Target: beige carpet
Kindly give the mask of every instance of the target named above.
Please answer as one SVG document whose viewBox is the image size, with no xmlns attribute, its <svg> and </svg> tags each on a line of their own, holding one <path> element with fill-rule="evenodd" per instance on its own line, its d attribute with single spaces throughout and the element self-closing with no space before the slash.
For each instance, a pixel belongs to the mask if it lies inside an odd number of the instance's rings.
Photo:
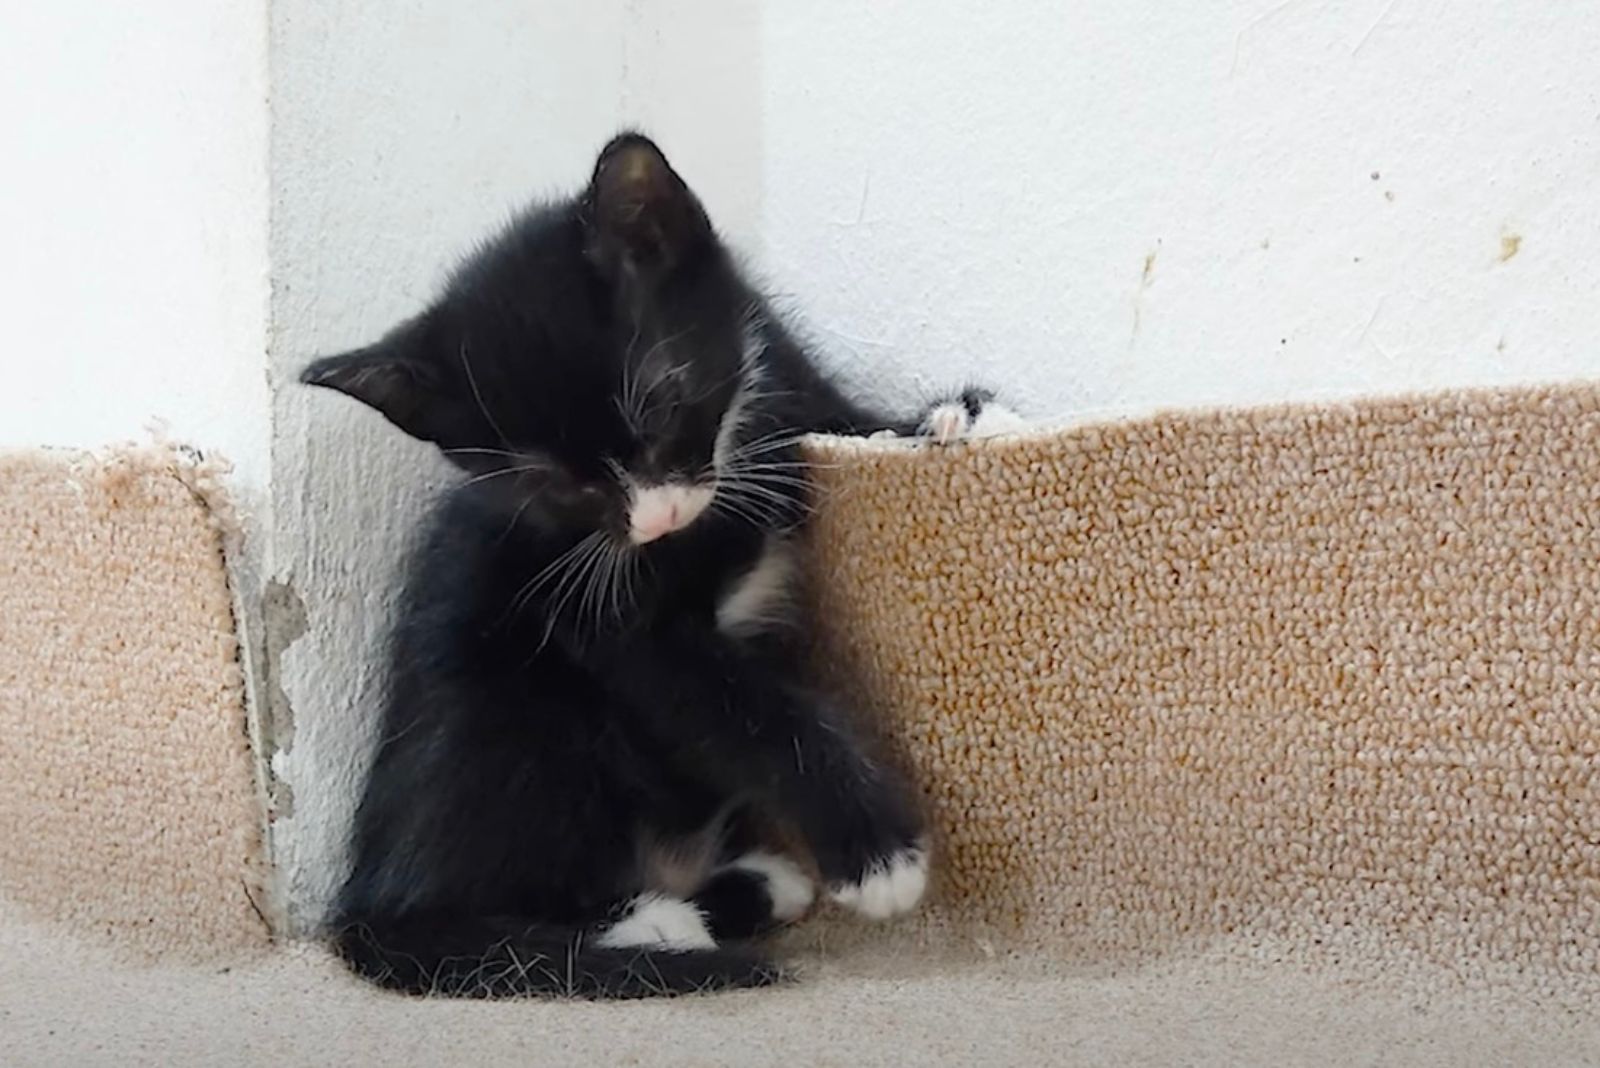
<svg viewBox="0 0 1600 1068">
<path fill-rule="evenodd" d="M 941 450 L 845 441 L 818 444 L 826 495 L 816 534 L 822 598 L 834 623 L 829 653 L 866 683 L 930 798 L 940 835 L 939 902 L 927 921 L 1021 937 L 1076 961 L 1144 957 L 1217 941 L 1287 945 L 1307 960 L 1434 961 L 1470 979 L 1517 970 L 1544 991 L 1595 989 L 1600 960 L 1600 388 L 1583 386 L 1210 414 L 1177 413 L 1112 425 Z"/>
<path fill-rule="evenodd" d="M 638 1066 L 760 1068 L 904 1068 L 908 1066 L 1196 1066 L 1286 1068 L 1303 1065 L 1518 1066 L 1560 1067 L 1600 1064 L 1600 1027 L 1592 1013 L 1567 1013 L 1506 992 L 1419 993 L 1380 982 L 1355 982 L 1335 972 L 1187 957 L 1149 966 L 1091 970 L 1049 966 L 1040 960 L 942 964 L 936 955 L 897 953 L 878 963 L 858 951 L 813 965 L 793 987 L 677 1000 L 604 1004 L 411 1001 L 363 987 L 317 949 L 296 946 L 240 966 L 130 966 L 50 932 L 8 921 L 0 910 L 0 1062 L 11 1068 L 222 1066 L 228 1068 L 396 1065 Z"/>
<path fill-rule="evenodd" d="M 791 938 L 805 973 L 789 988 L 640 1005 L 407 1002 L 357 985 L 314 946 L 259 953 L 263 928 L 243 890 L 254 883 L 256 813 L 243 732 L 240 680 L 210 483 L 168 454 L 6 459 L 0 561 L 0 1063 L 23 1065 L 464 1063 L 729 1065 L 1056 1064 L 1600 1064 L 1600 565 L 1600 390 L 1587 386 L 1225 414 L 1186 413 L 943 450 L 889 443 L 817 443 L 826 493 L 816 535 L 821 597 L 835 619 L 832 661 L 869 693 L 929 798 L 940 836 L 937 897 L 925 914 L 886 930 L 813 920 Z"/>
<path fill-rule="evenodd" d="M 212 466 L 185 460 L 166 446 L 150 446 L 99 455 L 29 452 L 0 454 L 0 895 L 25 912 L 142 955 L 225 956 L 266 945 L 266 931 L 250 896 L 259 893 L 257 805 L 244 719 L 243 683 L 221 546 L 227 515 Z"/>
</svg>

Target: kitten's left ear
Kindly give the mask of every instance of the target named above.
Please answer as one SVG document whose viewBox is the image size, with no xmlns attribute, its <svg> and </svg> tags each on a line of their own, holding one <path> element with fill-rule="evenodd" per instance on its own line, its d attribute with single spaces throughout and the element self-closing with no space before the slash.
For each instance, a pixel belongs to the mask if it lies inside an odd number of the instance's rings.
<svg viewBox="0 0 1600 1068">
<path fill-rule="evenodd" d="M 360 401 L 384 415 L 389 421 L 415 438 L 442 443 L 458 430 L 461 413 L 452 383 L 448 382 L 427 347 L 428 328 L 425 316 L 400 325 L 375 344 L 340 355 L 318 359 L 301 371 L 301 382 L 334 390 Z"/>
<path fill-rule="evenodd" d="M 599 156 L 584 202 L 591 233 L 591 249 L 606 266 L 624 263 L 635 269 L 665 271 L 678 264 L 697 244 L 712 234 L 709 221 L 697 198 L 669 164 L 659 148 L 647 138 L 635 133 L 624 133 L 609 143 Z"/>
</svg>

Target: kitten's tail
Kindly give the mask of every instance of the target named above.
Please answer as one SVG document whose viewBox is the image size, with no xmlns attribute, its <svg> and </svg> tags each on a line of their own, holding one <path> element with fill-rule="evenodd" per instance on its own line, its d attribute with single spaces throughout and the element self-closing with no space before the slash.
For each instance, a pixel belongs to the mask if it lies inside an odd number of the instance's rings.
<svg viewBox="0 0 1600 1068">
<path fill-rule="evenodd" d="M 483 998 L 505 998 L 544 995 L 599 999 L 639 998 L 768 985 L 784 978 L 776 964 L 745 948 L 733 947 L 683 951 L 653 948 L 606 948 L 595 945 L 577 931 L 543 926 L 515 917 L 432 918 L 401 921 L 347 921 L 334 936 L 335 949 L 353 971 L 378 985 L 412 994 Z"/>
</svg>

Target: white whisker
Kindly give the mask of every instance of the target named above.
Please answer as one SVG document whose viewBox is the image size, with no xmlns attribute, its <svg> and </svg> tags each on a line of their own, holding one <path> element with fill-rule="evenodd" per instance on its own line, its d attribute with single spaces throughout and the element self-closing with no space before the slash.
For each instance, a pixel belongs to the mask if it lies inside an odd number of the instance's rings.
<svg viewBox="0 0 1600 1068">
<path fill-rule="evenodd" d="M 503 543 L 515 528 L 528 508 L 533 503 L 534 497 L 528 496 L 513 514 L 512 518 L 498 540 Z"/>
<path fill-rule="evenodd" d="M 522 587 L 511 602 L 510 611 L 513 615 L 520 613 L 537 592 L 539 588 L 552 579 L 576 558 L 598 534 L 592 534 L 570 547 L 545 567 Z"/>
<path fill-rule="evenodd" d="M 536 651 L 543 649 L 553 635 L 562 613 L 581 587 L 585 587 L 587 576 L 605 545 L 604 536 L 597 532 L 582 542 L 587 548 L 580 561 L 569 569 L 567 578 L 562 581 L 552 598 L 554 603 L 547 613 L 547 626 Z"/>
<path fill-rule="evenodd" d="M 518 474 L 531 473 L 537 471 L 546 470 L 546 465 L 538 463 L 499 468 L 487 473 L 472 476 L 462 483 L 463 486 L 470 486 L 494 478 L 510 474 Z"/>
<path fill-rule="evenodd" d="M 728 457 L 729 461 L 748 459 L 797 446 L 805 435 L 797 436 L 788 431 L 784 431 L 755 439 L 730 450 Z"/>
<path fill-rule="evenodd" d="M 511 449 L 511 443 L 489 411 L 485 403 L 477 383 L 468 358 L 466 343 L 463 339 L 459 349 L 459 355 L 473 395 L 479 409 L 491 427 L 507 449 Z"/>
<path fill-rule="evenodd" d="M 778 521 L 788 513 L 803 515 L 808 513 L 810 509 L 806 502 L 797 499 L 772 496 L 765 497 L 731 486 L 728 492 L 719 497 L 728 510 L 733 510 L 758 526 L 769 525 Z"/>
<path fill-rule="evenodd" d="M 780 485 L 808 489 L 812 484 L 811 480 L 795 474 L 773 471 L 740 470 L 722 476 L 730 481 L 743 482 L 771 485 Z"/>
<path fill-rule="evenodd" d="M 807 497 L 812 489 L 812 483 L 806 480 L 774 475 L 770 476 L 740 475 L 726 476 L 719 481 L 719 487 L 723 488 L 747 490 L 754 493 L 787 499 Z"/>
<path fill-rule="evenodd" d="M 624 417 L 635 427 L 643 421 L 649 399 L 663 384 L 688 371 L 688 364 L 679 364 L 652 378 L 641 389 L 640 382 L 652 358 L 660 351 L 691 333 L 695 328 L 693 324 L 655 342 L 638 359 L 625 358 L 623 367 L 624 381 L 621 399 Z"/>
<path fill-rule="evenodd" d="M 771 519 L 748 507 L 736 498 L 723 496 L 718 496 L 712 501 L 710 506 L 713 510 L 730 517 L 750 524 L 755 527 L 760 528 L 770 523 Z"/>
<path fill-rule="evenodd" d="M 446 455 L 467 454 L 479 454 L 500 456 L 515 459 L 526 459 L 525 454 L 509 450 L 478 447 L 455 447 L 440 450 Z"/>
<path fill-rule="evenodd" d="M 615 565 L 616 549 L 614 544 L 608 539 L 602 543 L 602 548 L 591 574 L 580 602 L 577 620 L 580 628 L 585 617 L 589 617 L 593 630 L 598 633 L 604 618 L 604 610 L 612 571 Z"/>
<path fill-rule="evenodd" d="M 637 597 L 636 584 L 641 578 L 642 563 L 640 555 L 636 553 L 630 553 L 628 557 L 629 565 L 627 576 L 627 604 L 630 609 L 637 607 Z"/>
<path fill-rule="evenodd" d="M 789 469 L 810 470 L 819 466 L 807 461 L 773 461 L 756 464 L 744 464 L 734 465 L 736 469 L 746 470 Z"/>
</svg>

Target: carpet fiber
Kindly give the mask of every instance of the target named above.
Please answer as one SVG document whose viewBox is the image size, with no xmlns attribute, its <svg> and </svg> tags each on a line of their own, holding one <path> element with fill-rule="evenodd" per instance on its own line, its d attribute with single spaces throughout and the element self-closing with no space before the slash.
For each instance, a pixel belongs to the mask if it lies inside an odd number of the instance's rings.
<svg viewBox="0 0 1600 1068">
<path fill-rule="evenodd" d="M 0 455 L 0 894 L 29 913 L 135 953 L 207 957 L 265 946 L 267 934 L 250 896 L 258 892 L 258 811 L 245 727 L 242 678 L 221 544 L 226 517 L 211 468 L 183 460 L 163 446 L 93 455 L 31 452 Z"/>
<path fill-rule="evenodd" d="M 815 540 L 820 589 L 834 639 L 827 651 L 871 697 L 928 795 L 939 833 L 939 897 L 928 921 L 1018 935 L 1070 957 L 1140 956 L 1225 937 L 1246 946 L 1269 940 L 1316 958 L 1431 961 L 1468 975 L 1509 967 L 1549 987 L 1600 977 L 1600 389 L 1584 386 L 1156 418 L 945 449 L 897 443 L 826 441 L 813 446 L 825 487 Z"/>
</svg>

